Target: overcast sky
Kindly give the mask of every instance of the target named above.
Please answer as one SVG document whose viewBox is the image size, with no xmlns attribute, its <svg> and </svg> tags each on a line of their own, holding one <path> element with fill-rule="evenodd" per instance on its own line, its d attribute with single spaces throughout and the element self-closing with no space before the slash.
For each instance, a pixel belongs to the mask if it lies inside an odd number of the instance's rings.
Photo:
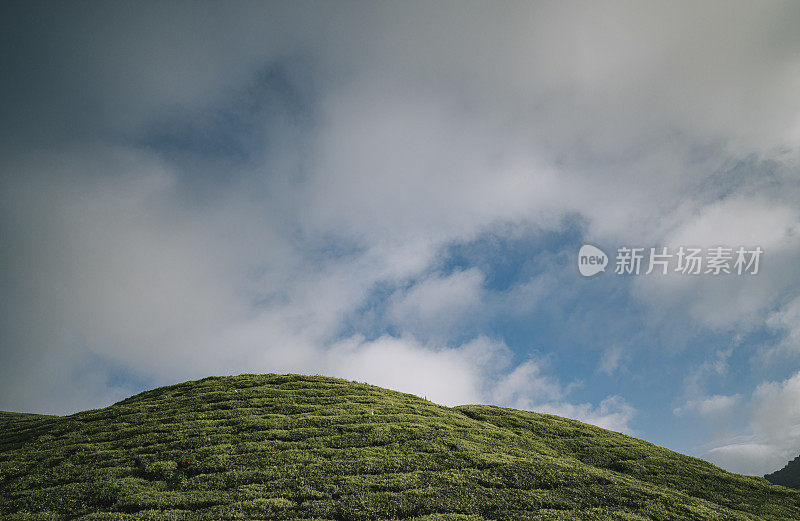
<svg viewBox="0 0 800 521">
<path fill-rule="evenodd" d="M 799 2 L 296 2 L 280 3 L 2 3 L 0 21 L 0 409 L 61 414 L 107 405 L 141 390 L 209 375 L 279 372 L 333 375 L 414 393 L 443 404 L 490 403 L 559 414 L 632 434 L 746 474 L 774 471 L 800 452 L 800 32 Z M 620 247 L 762 247 L 758 275 L 616 275 L 613 256 Z M 577 270 L 577 251 L 584 242 L 600 246 L 612 257 L 608 271 L 586 279 Z"/>
</svg>

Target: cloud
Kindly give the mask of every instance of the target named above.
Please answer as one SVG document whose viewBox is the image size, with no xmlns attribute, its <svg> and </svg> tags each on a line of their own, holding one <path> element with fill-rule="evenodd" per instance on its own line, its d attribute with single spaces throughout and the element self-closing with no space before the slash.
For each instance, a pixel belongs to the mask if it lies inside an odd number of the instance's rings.
<svg viewBox="0 0 800 521">
<path fill-rule="evenodd" d="M 608 375 L 612 374 L 622 367 L 623 362 L 625 361 L 626 355 L 620 346 L 613 346 L 603 352 L 597 370 Z"/>
<path fill-rule="evenodd" d="M 705 417 L 710 417 L 728 414 L 738 405 L 741 397 L 738 395 L 725 396 L 727 395 L 715 395 L 702 399 L 688 400 L 682 405 L 673 409 L 673 413 L 679 416 L 693 413 Z"/>
<path fill-rule="evenodd" d="M 619 396 L 607 396 L 596 406 L 589 403 L 573 403 L 565 399 L 577 384 L 562 385 L 557 379 L 542 372 L 541 363 L 532 360 L 528 360 L 500 379 L 490 393 L 493 403 L 507 404 L 512 407 L 576 419 L 605 428 L 631 434 L 635 433 L 630 425 L 636 413 L 636 409 Z"/>
<path fill-rule="evenodd" d="M 390 300 L 388 313 L 391 320 L 405 330 L 430 335 L 440 331 L 451 336 L 460 325 L 463 329 L 465 320 L 478 320 L 476 315 L 480 308 L 484 276 L 478 269 L 472 268 L 468 270 L 457 271 L 447 276 L 431 276 L 417 282 L 407 290 L 395 294 Z"/>
<path fill-rule="evenodd" d="M 398 338 L 385 336 L 369 342 L 359 337 L 343 340 L 328 351 L 322 365 L 329 374 L 371 383 L 423 396 L 435 402 L 450 406 L 471 403 L 488 403 L 570 417 L 606 428 L 632 433 L 630 423 L 637 411 L 619 396 L 606 397 L 596 406 L 588 403 L 574 404 L 566 399 L 575 384 L 563 386 L 556 377 L 543 372 L 540 363 L 530 360 L 511 366 L 511 352 L 505 344 L 480 336 L 456 348 L 444 348 L 422 344 L 412 337 Z"/>
<path fill-rule="evenodd" d="M 784 380 L 763 382 L 755 389 L 747 404 L 741 411 L 746 413 L 750 431 L 709 450 L 707 455 L 714 462 L 732 471 L 753 474 L 764 474 L 780 469 L 800 451 L 800 371 Z M 710 405 L 733 406 L 735 402 L 728 403 L 732 397 L 713 397 Z"/>
<path fill-rule="evenodd" d="M 562 399 L 568 394 L 569 389 L 563 388 L 556 378 L 542 374 L 540 364 L 534 361 L 530 360 L 521 364 L 510 373 L 500 380 L 493 390 L 494 399 L 502 403 L 508 403 L 520 409 L 529 409 L 534 408 L 534 404 L 546 403 L 550 401 L 558 401 Z"/>
<path fill-rule="evenodd" d="M 619 419 L 607 406 L 572 405 L 566 399 L 571 386 L 563 387 L 555 376 L 544 376 L 533 361 L 511 368 L 512 353 L 505 344 L 481 336 L 456 347 L 418 341 L 407 333 L 400 337 L 385 336 L 369 341 L 359 335 L 335 341 L 341 321 L 360 305 L 375 282 L 407 273 L 403 263 L 397 269 L 394 256 L 356 249 L 334 258 L 324 257 L 321 265 L 303 250 L 313 244 L 296 244 L 261 223 L 256 231 L 248 222 L 265 223 L 271 209 L 247 204 L 237 189 L 202 211 L 178 203 L 176 172 L 155 157 L 114 148 L 64 150 L 41 169 L 49 175 L 7 181 L 3 208 L 16 218 L 3 221 L 8 231 L 21 237 L 14 263 L 4 277 L 7 282 L 33 280 L 32 272 L 41 282 L 32 295 L 30 287 L 17 287 L 18 306 L 28 298 L 33 309 L 15 309 L 42 319 L 38 327 L 23 328 L 6 323 L 4 327 L 18 335 L 17 351 L 5 350 L 6 359 L 28 356 L 5 368 L 4 381 L 22 389 L 26 379 L 61 373 L 35 393 L 6 393 L 3 407 L 62 412 L 109 403 L 135 390 L 135 384 L 108 386 L 109 374 L 122 368 L 136 379 L 157 384 L 212 374 L 252 371 L 315 372 L 354 379 L 418 394 L 443 404 L 489 403 L 574 412 L 582 419 L 626 429 L 629 416 Z M 389 299 L 389 314 L 404 331 L 448 331 L 477 311 L 482 300 L 484 276 L 477 268 L 423 277 Z M 115 166 L 114 176 L 94 178 L 90 173 L 107 164 Z M 22 236 L 33 221 L 47 234 Z M 86 157 L 97 158 L 100 166 L 86 163 Z M 68 392 L 78 378 L 77 392 Z"/>
<path fill-rule="evenodd" d="M 704 398 L 706 384 L 714 378 L 725 377 L 730 371 L 730 359 L 738 342 L 731 346 L 715 351 L 712 356 L 695 367 L 684 379 L 684 388 L 687 395 L 693 397 L 688 400 L 690 401 Z"/>
<path fill-rule="evenodd" d="M 451 406 L 469 403 L 481 403 L 485 397 L 484 386 L 488 378 L 508 364 L 509 349 L 503 344 L 481 336 L 456 348 L 445 348 L 422 344 L 410 337 L 397 338 L 385 336 L 370 342 L 358 337 L 346 339 L 334 345 L 327 355 L 322 367 L 334 375 L 367 382 L 425 397 L 440 404 Z"/>
<path fill-rule="evenodd" d="M 636 431 L 631 428 L 630 424 L 637 412 L 635 408 L 626 401 L 623 397 L 614 395 L 603 399 L 596 407 L 589 403 L 574 404 L 566 402 L 558 402 L 544 405 L 537 409 L 540 412 L 558 415 L 575 419 L 607 429 L 621 432 L 631 435 L 637 435 Z"/>
<path fill-rule="evenodd" d="M 797 432 L 800 427 L 800 371 L 784 381 L 765 382 L 759 385 L 754 392 L 753 397 L 755 404 L 754 422 L 762 434 L 771 440 L 783 438 Z"/>
<path fill-rule="evenodd" d="M 753 276 L 742 275 L 718 276 L 690 276 L 673 273 L 666 276 L 639 277 L 634 288 L 635 294 L 652 308 L 684 313 L 693 322 L 715 329 L 751 328 L 764 322 L 768 313 L 786 297 L 786 288 L 794 285 L 799 281 L 793 265 L 800 252 L 797 232 L 800 225 L 800 216 L 788 200 L 741 196 L 721 200 L 705 205 L 695 214 L 689 213 L 683 222 L 659 244 L 667 245 L 673 253 L 681 246 L 706 249 L 718 246 L 733 248 L 762 248 L 759 273 Z"/>
<path fill-rule="evenodd" d="M 796 352 L 800 350 L 800 297 L 792 300 L 769 315 L 766 320 L 766 324 L 771 328 L 784 334 L 780 347 L 789 352 Z"/>
<path fill-rule="evenodd" d="M 709 451 L 707 457 L 713 462 L 733 472 L 755 475 L 761 475 L 779 470 L 789 460 L 781 455 L 776 455 L 775 447 L 771 445 L 755 443 L 740 442 L 714 448 Z"/>
</svg>

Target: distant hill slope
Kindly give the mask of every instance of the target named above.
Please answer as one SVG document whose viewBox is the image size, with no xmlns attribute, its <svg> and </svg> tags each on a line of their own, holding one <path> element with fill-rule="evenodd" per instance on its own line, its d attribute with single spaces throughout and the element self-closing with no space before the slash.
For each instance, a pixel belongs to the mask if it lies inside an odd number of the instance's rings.
<svg viewBox="0 0 800 521">
<path fill-rule="evenodd" d="M 800 489 L 800 456 L 798 456 L 781 469 L 773 473 L 764 476 L 767 480 L 775 484 L 793 488 Z"/>
<path fill-rule="evenodd" d="M 466 520 L 500 519 L 697 520 L 800 519 L 800 492 L 772 485 L 763 479 L 728 473 L 702 460 L 688 457 L 631 437 L 559 417 L 488 406 L 441 407 L 414 396 L 332 378 L 289 375 L 246 375 L 207 379 L 147 391 L 109 407 L 62 417 L 2 413 L 0 422 L 0 520 L 255 520 L 278 519 L 362 520 L 381 519 Z"/>
</svg>

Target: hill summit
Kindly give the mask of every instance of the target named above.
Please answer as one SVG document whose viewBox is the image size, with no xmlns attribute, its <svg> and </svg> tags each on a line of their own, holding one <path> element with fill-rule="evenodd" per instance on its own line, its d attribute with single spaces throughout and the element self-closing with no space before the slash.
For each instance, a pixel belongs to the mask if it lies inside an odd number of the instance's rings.
<svg viewBox="0 0 800 521">
<path fill-rule="evenodd" d="M 279 519 L 353 520 L 392 519 L 447 520 L 522 519 L 678 519 L 773 520 L 800 519 L 800 493 L 757 478 L 728 473 L 704 461 L 672 452 L 635 438 L 555 416 L 482 405 L 445 408 L 415 396 L 333 378 L 292 375 L 243 375 L 235 377 L 211 377 L 145 392 L 106 408 L 62 417 L 0 413 L 0 520 L 256 520 Z"/>
</svg>

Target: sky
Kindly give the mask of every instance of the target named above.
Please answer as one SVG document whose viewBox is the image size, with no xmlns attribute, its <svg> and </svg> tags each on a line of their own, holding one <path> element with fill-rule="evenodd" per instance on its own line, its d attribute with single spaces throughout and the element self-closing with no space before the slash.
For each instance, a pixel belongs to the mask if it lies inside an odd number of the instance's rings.
<svg viewBox="0 0 800 521">
<path fill-rule="evenodd" d="M 333 375 L 413 393 L 445 405 L 488 403 L 567 416 L 639 437 L 747 475 L 772 472 L 800 453 L 800 31 L 800 4 L 793 2 L 291 2 L 273 3 L 1 3 L 0 15 L 0 410 L 61 414 L 102 407 L 149 388 L 212 375 L 273 372 Z M 763 249 L 757 274 L 614 273 L 619 248 L 741 248 Z M 585 278 L 578 270 L 578 250 L 588 243 L 608 255 L 607 270 Z"/>
</svg>

